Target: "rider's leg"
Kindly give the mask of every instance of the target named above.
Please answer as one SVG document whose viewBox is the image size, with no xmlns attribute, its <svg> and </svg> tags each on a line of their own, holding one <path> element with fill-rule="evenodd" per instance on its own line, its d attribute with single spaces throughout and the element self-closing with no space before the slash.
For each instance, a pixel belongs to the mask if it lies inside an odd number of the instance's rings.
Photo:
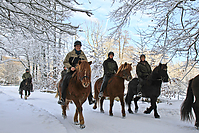
<svg viewBox="0 0 199 133">
<path fill-rule="evenodd" d="M 103 94 L 103 92 L 106 87 L 108 83 L 108 81 L 110 78 L 108 76 L 104 75 L 103 79 L 100 90 L 99 97 L 101 98 Z"/>
<path fill-rule="evenodd" d="M 143 79 L 142 78 L 138 78 L 139 80 L 139 82 L 137 86 L 137 96 L 142 96 L 142 92 L 140 91 L 142 91 Z"/>
<path fill-rule="evenodd" d="M 90 105 L 94 103 L 95 103 L 95 99 L 93 99 L 92 91 L 91 84 L 90 85 L 91 90 L 89 96 L 88 97 L 89 105 Z"/>
<path fill-rule="evenodd" d="M 71 72 L 67 73 L 64 77 L 63 82 L 61 84 L 61 95 L 62 93 L 61 98 L 58 102 L 58 104 L 65 105 L 66 92 L 69 82 L 70 78 L 71 79 L 73 72 Z"/>
</svg>

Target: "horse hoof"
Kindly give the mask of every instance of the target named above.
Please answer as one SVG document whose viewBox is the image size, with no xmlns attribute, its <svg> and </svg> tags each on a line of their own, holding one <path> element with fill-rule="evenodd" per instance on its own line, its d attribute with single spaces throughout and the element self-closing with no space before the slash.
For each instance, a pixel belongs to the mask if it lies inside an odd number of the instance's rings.
<svg viewBox="0 0 199 133">
<path fill-rule="evenodd" d="M 83 124 L 79 126 L 81 127 L 79 128 L 84 129 L 85 127 L 85 125 Z"/>
<path fill-rule="evenodd" d="M 78 122 L 74 122 L 75 125 L 79 125 L 79 123 Z"/>
<path fill-rule="evenodd" d="M 27 96 L 25 96 L 24 99 L 27 100 Z"/>
<path fill-rule="evenodd" d="M 130 108 L 128 111 L 130 114 L 134 114 L 132 110 Z"/>
<path fill-rule="evenodd" d="M 109 116 L 113 116 L 113 113 L 110 113 Z"/>
<path fill-rule="evenodd" d="M 135 109 L 135 113 L 139 112 L 138 111 L 138 109 Z"/>
<path fill-rule="evenodd" d="M 104 113 L 104 110 L 100 110 L 101 113 Z"/>
<path fill-rule="evenodd" d="M 66 119 L 67 117 L 67 116 L 62 114 L 63 119 Z"/>
<path fill-rule="evenodd" d="M 150 114 L 150 112 L 148 112 L 147 110 L 143 112 L 146 114 Z"/>
<path fill-rule="evenodd" d="M 96 109 L 98 108 L 95 106 L 93 106 L 94 111 Z"/>
<path fill-rule="evenodd" d="M 155 115 L 155 118 L 160 118 L 160 116 L 159 115 Z"/>
<path fill-rule="evenodd" d="M 126 116 L 126 114 L 122 114 L 122 118 L 125 118 Z"/>
</svg>

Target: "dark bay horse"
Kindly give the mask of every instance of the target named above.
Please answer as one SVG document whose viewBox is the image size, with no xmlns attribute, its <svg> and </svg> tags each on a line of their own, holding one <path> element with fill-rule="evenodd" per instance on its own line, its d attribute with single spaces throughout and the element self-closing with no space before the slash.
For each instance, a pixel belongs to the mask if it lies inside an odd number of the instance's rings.
<svg viewBox="0 0 199 133">
<path fill-rule="evenodd" d="M 197 75 L 197 76 L 190 80 L 189 82 L 189 86 L 188 86 L 186 98 L 183 103 L 181 107 L 181 120 L 186 121 L 184 120 L 189 121 L 191 121 L 193 119 L 192 108 L 193 108 L 195 115 L 196 120 L 195 122 L 195 126 L 198 130 L 199 126 L 199 98 L 198 100 L 199 96 L 199 75 Z M 195 97 L 195 101 L 194 99 Z"/>
<path fill-rule="evenodd" d="M 106 97 L 110 97 L 110 106 L 109 115 L 112 116 L 113 116 L 112 108 L 113 106 L 114 99 L 115 97 L 119 97 L 121 103 L 122 109 L 122 116 L 125 117 L 126 113 L 125 115 L 124 100 L 124 80 L 130 81 L 132 78 L 130 71 L 132 70 L 131 64 L 129 64 L 125 62 L 125 63 L 120 66 L 116 74 L 112 77 L 110 79 L 108 82 L 107 86 L 104 91 L 103 93 L 103 97 L 101 97 L 100 102 L 100 110 L 103 114 L 104 113 L 103 106 L 103 102 L 105 98 Z M 103 80 L 104 79 L 100 78 L 95 82 L 94 88 L 95 94 L 94 96 L 97 102 L 99 102 L 98 93 L 99 95 L 101 85 Z M 97 103 L 96 102 L 92 109 L 96 109 L 97 107 Z"/>
<path fill-rule="evenodd" d="M 25 91 L 25 95 L 24 98 L 26 101 L 28 96 L 29 97 L 31 89 L 32 89 L 32 78 L 28 78 L 28 79 L 23 80 L 20 85 L 19 89 L 19 93 L 21 96 L 22 99 L 23 97 L 23 89 Z"/>
<path fill-rule="evenodd" d="M 167 64 L 161 64 L 160 62 L 159 66 L 157 66 L 147 78 L 144 85 L 142 87 L 142 96 L 148 98 L 150 98 L 151 106 L 144 111 L 145 114 L 150 114 L 153 109 L 154 109 L 154 117 L 156 118 L 160 118 L 160 117 L 157 111 L 157 107 L 156 103 L 157 99 L 161 92 L 161 86 L 162 82 L 168 82 L 169 78 L 167 72 Z M 131 80 L 128 85 L 128 91 L 126 96 L 125 101 L 128 106 L 128 111 L 129 113 L 133 113 L 133 111 L 131 109 L 131 102 L 133 98 L 134 98 L 135 107 L 135 112 L 139 111 L 138 110 L 138 107 L 137 102 L 141 97 L 135 97 L 133 96 L 137 94 L 137 92 L 138 78 L 135 78 Z"/>
<path fill-rule="evenodd" d="M 84 118 L 82 112 L 83 110 L 82 105 L 86 100 L 90 93 L 91 87 L 90 89 L 91 79 L 91 70 L 90 66 L 92 62 L 89 62 L 82 60 L 80 61 L 79 61 L 76 67 L 76 70 L 72 76 L 72 78 L 70 79 L 68 87 L 64 89 L 67 89 L 66 93 L 66 104 L 64 105 L 62 105 L 62 114 L 65 119 L 66 115 L 66 110 L 68 107 L 70 101 L 72 101 L 75 103 L 76 107 L 76 112 L 74 116 L 74 123 L 77 124 L 75 125 L 80 124 L 80 128 L 85 128 L 84 122 Z M 58 89 L 57 94 L 58 92 L 60 97 L 61 89 L 62 89 L 60 83 L 58 85 Z M 78 116 L 79 114 L 79 119 L 80 123 L 78 123 Z"/>
</svg>

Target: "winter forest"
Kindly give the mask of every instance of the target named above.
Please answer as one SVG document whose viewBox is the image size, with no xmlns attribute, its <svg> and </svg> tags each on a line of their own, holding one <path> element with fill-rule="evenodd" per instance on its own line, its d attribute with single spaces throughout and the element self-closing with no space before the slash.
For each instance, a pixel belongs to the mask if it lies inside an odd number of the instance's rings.
<svg viewBox="0 0 199 133">
<path fill-rule="evenodd" d="M 198 54 L 199 46 L 198 42 L 199 36 L 199 1 L 189 0 L 156 0 L 158 1 L 150 0 L 143 1 L 141 0 L 106 0 L 102 2 L 97 2 L 93 0 L 5 0 L 1 0 L 0 7 L 0 61 L 0 85 L 19 85 L 22 80 L 21 76 L 25 72 L 25 68 L 29 68 L 33 79 L 34 89 L 38 89 L 42 91 L 52 91 L 56 90 L 56 85 L 60 78 L 60 74 L 63 69 L 63 61 L 67 53 L 74 48 L 74 43 L 77 39 L 83 43 L 82 49 L 85 53 L 89 61 L 92 61 L 92 86 L 97 79 L 103 75 L 103 70 L 102 63 L 107 57 L 108 51 L 113 51 L 115 54 L 114 58 L 119 65 L 125 62 L 132 63 L 132 76 L 136 78 L 135 67 L 139 61 L 139 57 L 142 53 L 146 55 L 146 59 L 152 67 L 152 69 L 160 63 L 168 63 L 168 73 L 172 82 L 162 86 L 162 95 L 169 97 L 175 97 L 179 94 L 185 95 L 188 82 L 190 79 L 198 75 L 199 69 L 198 63 L 199 59 Z M 104 15 L 102 20 L 100 15 Z"/>
</svg>

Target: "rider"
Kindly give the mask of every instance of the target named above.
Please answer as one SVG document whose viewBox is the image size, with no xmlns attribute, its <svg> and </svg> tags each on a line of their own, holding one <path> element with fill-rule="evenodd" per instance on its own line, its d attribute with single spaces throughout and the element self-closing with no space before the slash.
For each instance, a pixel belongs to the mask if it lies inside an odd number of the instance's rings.
<svg viewBox="0 0 199 133">
<path fill-rule="evenodd" d="M 142 96 L 141 90 L 144 80 L 146 80 L 146 79 L 151 73 L 152 72 L 151 67 L 147 61 L 145 59 L 146 57 L 143 53 L 140 57 L 140 63 L 139 61 L 136 67 L 136 74 L 138 75 L 139 85 L 138 83 L 137 88 L 138 96 Z"/>
<path fill-rule="evenodd" d="M 28 69 L 26 69 L 26 71 L 22 76 L 23 81 L 22 82 L 27 79 L 29 78 L 32 79 L 32 77 L 30 73 L 30 70 Z M 33 84 L 31 82 L 31 91 L 33 91 Z M 21 85 L 20 83 L 20 87 L 21 89 Z"/>
<path fill-rule="evenodd" d="M 29 69 L 26 69 L 26 71 L 22 76 L 23 81 L 24 80 L 30 78 L 32 78 L 31 73 L 30 75 Z"/>
<path fill-rule="evenodd" d="M 114 54 L 113 52 L 109 52 L 108 55 L 108 59 L 106 59 L 103 63 L 104 73 L 103 80 L 100 90 L 99 97 L 101 98 L 103 94 L 103 92 L 107 85 L 109 79 L 116 73 L 118 69 L 118 65 L 117 65 L 116 61 L 113 60 Z"/>
<path fill-rule="evenodd" d="M 65 88 L 62 87 L 62 93 L 61 98 L 58 102 L 58 104 L 64 105 L 65 103 L 66 93 L 66 89 L 69 83 L 70 78 L 71 80 L 72 75 L 75 71 L 76 68 L 75 67 L 77 64 L 79 60 L 86 60 L 87 62 L 87 59 L 84 53 L 81 49 L 82 44 L 81 43 L 80 41 L 75 41 L 74 45 L 74 49 L 66 55 L 65 59 L 63 63 L 64 65 L 68 70 L 64 77 L 63 81 L 61 85 L 62 86 L 63 86 L 64 83 Z M 95 102 L 93 99 L 92 92 L 92 90 L 88 98 L 89 102 L 89 104 L 91 104 Z"/>
</svg>

